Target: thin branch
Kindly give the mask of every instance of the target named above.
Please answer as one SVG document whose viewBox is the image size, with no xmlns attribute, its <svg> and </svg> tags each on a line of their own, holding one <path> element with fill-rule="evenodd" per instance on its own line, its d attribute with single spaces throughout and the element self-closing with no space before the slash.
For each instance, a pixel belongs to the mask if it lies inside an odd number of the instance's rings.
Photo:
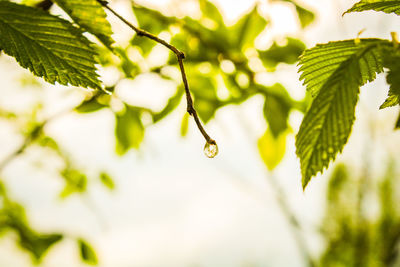
<svg viewBox="0 0 400 267">
<path fill-rule="evenodd" d="M 28 136 L 26 136 L 22 144 L 12 153 L 0 162 L 0 174 L 6 166 L 12 161 L 20 155 L 25 152 L 25 151 L 40 135 L 45 125 L 49 123 L 51 121 L 71 111 L 71 109 L 69 109 L 60 112 L 45 120 L 37 126 L 36 127 Z"/>
<path fill-rule="evenodd" d="M 214 140 L 208 135 L 203 126 L 193 105 L 193 100 L 190 91 L 185 71 L 183 63 L 183 60 L 185 57 L 184 53 L 175 47 L 164 40 L 150 33 L 135 26 L 128 21 L 111 8 L 109 6 L 107 1 L 101 0 L 97 0 L 101 5 L 107 9 L 118 18 L 128 26 L 135 31 L 138 36 L 142 37 L 146 37 L 156 42 L 161 44 L 166 47 L 170 50 L 176 55 L 181 73 L 186 95 L 187 105 L 187 112 L 192 116 L 193 116 L 197 126 L 207 143 L 212 144 L 216 144 L 215 140 Z"/>
<path fill-rule="evenodd" d="M 301 226 L 299 222 L 294 213 L 289 206 L 288 202 L 285 199 L 285 195 L 273 174 L 271 173 L 266 180 L 276 193 L 276 198 L 281 211 L 286 218 L 288 222 L 290 230 L 300 252 L 307 263 L 308 267 L 313 267 L 317 266 L 309 251 L 304 238 L 301 233 Z"/>
</svg>

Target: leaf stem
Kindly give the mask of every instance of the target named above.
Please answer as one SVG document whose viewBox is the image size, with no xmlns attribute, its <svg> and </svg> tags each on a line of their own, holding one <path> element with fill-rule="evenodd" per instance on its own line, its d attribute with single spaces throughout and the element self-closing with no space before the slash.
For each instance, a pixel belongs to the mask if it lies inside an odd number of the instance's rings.
<svg viewBox="0 0 400 267">
<path fill-rule="evenodd" d="M 155 35 L 137 27 L 132 24 L 120 15 L 108 5 L 108 1 L 101 0 L 97 0 L 99 3 L 128 26 L 135 31 L 138 36 L 142 37 L 146 37 L 166 47 L 170 50 L 176 55 L 182 77 L 182 79 L 185 90 L 187 105 L 187 111 L 194 119 L 199 130 L 205 139 L 207 143 L 212 144 L 216 144 L 215 140 L 214 140 L 208 135 L 201 122 L 195 109 L 193 104 L 193 100 L 191 95 L 187 78 L 184 67 L 183 60 L 185 58 L 185 54 L 177 48 L 164 40 L 156 36 Z"/>
</svg>

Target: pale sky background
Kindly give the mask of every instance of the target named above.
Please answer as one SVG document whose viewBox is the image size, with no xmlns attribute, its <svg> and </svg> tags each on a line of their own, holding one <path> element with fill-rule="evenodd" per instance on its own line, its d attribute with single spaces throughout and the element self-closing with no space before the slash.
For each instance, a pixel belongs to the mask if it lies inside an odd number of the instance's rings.
<svg viewBox="0 0 400 267">
<path fill-rule="evenodd" d="M 101 267 L 192 267 L 196 266 L 217 267 L 255 266 L 279 266 L 302 267 L 304 263 L 267 179 L 272 179 L 258 155 L 256 141 L 266 128 L 262 115 L 263 98 L 253 97 L 242 105 L 223 108 L 206 127 L 208 131 L 218 142 L 220 153 L 215 159 L 207 159 L 203 153 L 204 140 L 191 120 L 188 138 L 182 139 L 179 134 L 180 122 L 185 110 L 185 102 L 171 115 L 156 125 L 148 127 L 144 142 L 139 151 L 131 151 L 121 158 L 114 154 L 114 142 L 113 115 L 106 110 L 86 115 L 68 114 L 48 125 L 45 132 L 57 139 L 78 165 L 94 176 L 86 197 L 76 195 L 60 201 L 58 195 L 64 182 L 55 175 L 60 163 L 55 160 L 43 162 L 43 152 L 37 149 L 29 149 L 25 155 L 8 166 L 2 174 L 12 197 L 24 204 L 32 227 L 42 231 L 61 231 L 72 237 L 82 236 L 92 243 L 98 253 Z M 390 38 L 390 32 L 400 29 L 400 20 L 396 16 L 369 12 L 340 16 L 354 1 L 310 0 L 301 1 L 317 13 L 317 20 L 302 32 L 293 17 L 291 5 L 270 3 L 259 1 L 262 13 L 270 16 L 273 23 L 257 41 L 257 46 L 268 47 L 272 40 L 287 35 L 303 38 L 308 47 L 332 40 L 354 38 L 361 29 L 366 29 L 362 37 Z M 378 107 L 384 100 L 387 92 L 384 77 L 380 77 L 373 84 L 363 87 L 355 126 L 349 142 L 339 160 L 353 164 L 355 172 L 359 171 L 365 155 L 370 154 L 372 173 L 381 173 L 389 154 L 395 154 L 400 144 L 399 132 L 391 131 L 399 110 L 395 108 L 378 111 Z M 287 201 L 301 221 L 304 236 L 312 253 L 316 255 L 323 250 L 323 241 L 317 233 L 324 206 L 327 175 L 315 177 L 304 193 L 301 188 L 299 164 L 294 151 L 294 140 L 292 135 L 285 158 L 273 175 L 285 193 Z M 77 103 L 82 95 L 81 89 L 47 85 L 42 89 L 28 89 L 20 86 L 21 68 L 9 57 L 2 55 L 0 59 L 1 91 L 0 107 L 24 110 L 40 99 L 45 102 L 47 114 L 53 114 Z M 151 75 L 142 75 L 134 81 L 124 81 L 116 92 L 133 104 L 144 105 L 156 109 L 161 107 L 174 90 L 174 86 Z M 67 238 L 50 250 L 42 265 L 46 267 L 61 267 L 82 266 L 74 240 Z M 20 251 L 14 244 L 14 235 L 8 234 L 0 239 L 0 266 L 24 267 L 31 266 L 29 255 Z M 267 83 L 278 81 L 284 84 L 296 98 L 301 98 L 306 90 L 299 81 L 295 66 L 283 66 L 276 73 L 266 74 L 260 78 Z M 255 1 L 247 0 L 216 0 L 228 22 L 232 23 L 242 14 L 251 8 Z M 16 134 L 15 128 L 0 120 L 0 158 L 6 157 L 22 140 Z M 116 182 L 116 190 L 110 193 L 94 178 L 98 169 L 110 171 Z M 148 6 L 163 6 L 167 12 L 179 12 L 171 2 L 184 2 L 176 0 L 144 0 L 136 2 Z M 131 33 L 113 18 L 116 42 L 123 43 L 131 38 Z M 116 9 L 130 20 L 134 20 L 128 2 L 122 0 L 112 4 Z M 301 114 L 293 113 L 290 119 L 296 133 L 301 120 Z M 111 70 L 102 71 L 105 84 L 116 78 Z M 183 11 L 196 12 L 195 6 L 188 4 Z M 371 138 L 370 124 L 374 130 Z M 158 61 L 158 55 L 151 60 Z"/>
</svg>

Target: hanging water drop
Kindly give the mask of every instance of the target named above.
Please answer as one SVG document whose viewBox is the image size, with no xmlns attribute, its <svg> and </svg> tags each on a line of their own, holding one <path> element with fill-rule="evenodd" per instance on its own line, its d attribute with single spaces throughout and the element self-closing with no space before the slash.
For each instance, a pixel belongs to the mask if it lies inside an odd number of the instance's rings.
<svg viewBox="0 0 400 267">
<path fill-rule="evenodd" d="M 218 153 L 218 147 L 216 143 L 209 143 L 207 141 L 204 147 L 204 154 L 209 158 L 214 158 Z"/>
</svg>

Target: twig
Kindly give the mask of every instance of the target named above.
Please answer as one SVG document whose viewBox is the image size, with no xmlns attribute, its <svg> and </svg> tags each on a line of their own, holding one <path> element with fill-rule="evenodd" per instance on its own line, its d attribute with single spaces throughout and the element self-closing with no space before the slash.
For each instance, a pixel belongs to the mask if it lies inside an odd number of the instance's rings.
<svg viewBox="0 0 400 267">
<path fill-rule="evenodd" d="M 300 251 L 307 263 L 309 267 L 313 267 L 317 266 L 317 265 L 312 257 L 309 252 L 305 241 L 301 233 L 301 226 L 298 220 L 293 212 L 290 208 L 287 202 L 284 197 L 284 193 L 281 188 L 277 182 L 275 177 L 274 177 L 271 172 L 270 176 L 266 179 L 274 190 L 276 194 L 276 198 L 281 211 L 286 218 L 290 226 L 293 238 L 294 238 Z"/>
<path fill-rule="evenodd" d="M 187 112 L 192 116 L 193 116 L 197 126 L 207 143 L 212 144 L 216 144 L 215 140 L 212 139 L 207 133 L 202 125 L 197 113 L 193 105 L 193 100 L 190 92 L 188 83 L 183 63 L 183 60 L 185 57 L 184 53 L 175 47 L 164 40 L 150 33 L 135 26 L 128 21 L 111 8 L 108 4 L 108 1 L 101 0 L 97 0 L 101 5 L 107 9 L 118 18 L 128 26 L 135 31 L 138 36 L 142 37 L 146 37 L 156 42 L 161 44 L 166 47 L 170 50 L 176 55 L 181 73 L 186 95 L 187 105 Z"/>
<path fill-rule="evenodd" d="M 25 138 L 23 142 L 14 152 L 7 156 L 4 160 L 0 162 L 0 174 L 6 166 L 17 157 L 23 153 L 41 133 L 42 130 L 44 126 L 52 120 L 65 114 L 66 113 L 71 111 L 71 109 L 69 109 L 60 112 L 45 120 L 40 124 L 27 136 Z"/>
</svg>

